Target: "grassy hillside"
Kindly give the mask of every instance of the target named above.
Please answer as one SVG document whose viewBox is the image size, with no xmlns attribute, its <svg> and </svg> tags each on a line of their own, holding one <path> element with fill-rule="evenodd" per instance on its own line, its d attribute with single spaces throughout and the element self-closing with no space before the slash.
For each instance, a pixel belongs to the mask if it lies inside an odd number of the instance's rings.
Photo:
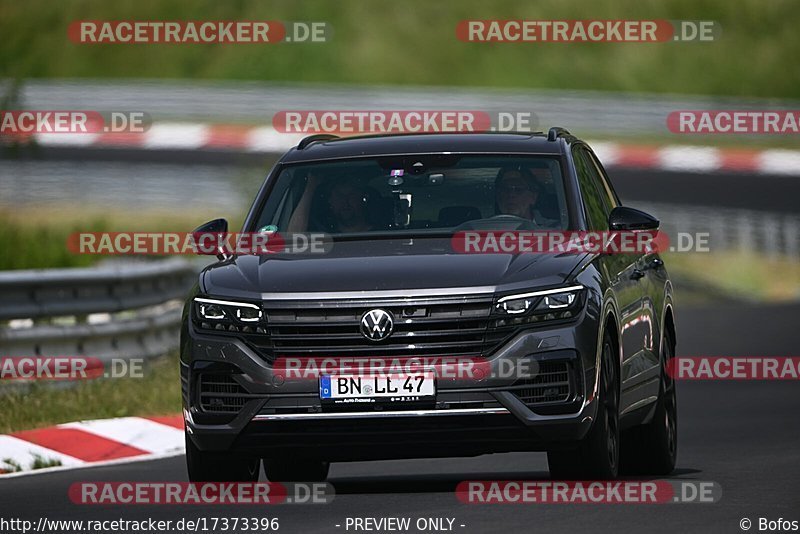
<svg viewBox="0 0 800 534">
<path fill-rule="evenodd" d="M 320 82 L 333 83 L 485 86 L 660 92 L 791 98 L 800 98 L 800 71 L 796 66 L 800 53 L 800 8 L 795 0 L 741 0 L 597 0 L 585 1 L 539 0 L 535 2 L 504 0 L 359 0 L 346 2 L 323 0 L 201 1 L 155 0 L 87 1 L 0 0 L 0 33 L 5 38 L 0 53 L 0 77 L 188 78 Z M 231 45 L 77 45 L 66 38 L 69 22 L 81 20 L 190 20 L 194 19 L 328 21 L 333 29 L 333 41 L 321 44 Z M 571 19 L 698 19 L 719 21 L 723 29 L 720 41 L 710 43 L 587 43 L 565 44 L 464 43 L 455 38 L 455 26 L 460 20 L 484 18 Z"/>
</svg>

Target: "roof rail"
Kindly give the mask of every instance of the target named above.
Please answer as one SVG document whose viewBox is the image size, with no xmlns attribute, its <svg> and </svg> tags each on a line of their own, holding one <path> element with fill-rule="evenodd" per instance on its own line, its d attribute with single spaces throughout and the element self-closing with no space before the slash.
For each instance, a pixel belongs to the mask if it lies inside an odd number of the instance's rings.
<svg viewBox="0 0 800 534">
<path fill-rule="evenodd" d="M 556 140 L 559 136 L 566 135 L 571 135 L 569 131 L 564 128 L 560 127 L 551 127 L 548 132 L 548 136 L 547 137 L 548 141 L 552 142 Z"/>
<path fill-rule="evenodd" d="M 313 143 L 319 141 L 325 141 L 339 138 L 339 136 L 331 134 L 314 134 L 316 135 L 311 135 L 304 138 L 299 142 L 297 146 L 297 150 L 302 150 L 304 149 Z"/>
</svg>

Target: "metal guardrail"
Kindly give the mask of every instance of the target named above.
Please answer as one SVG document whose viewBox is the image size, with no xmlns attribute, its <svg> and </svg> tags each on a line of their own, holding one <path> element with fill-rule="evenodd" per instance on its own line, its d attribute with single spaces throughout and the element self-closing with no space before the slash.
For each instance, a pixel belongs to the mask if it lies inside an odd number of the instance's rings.
<svg viewBox="0 0 800 534">
<path fill-rule="evenodd" d="M 182 300 L 195 281 L 197 274 L 196 266 L 182 259 L 171 259 L 156 263 L 137 263 L 104 266 L 92 268 L 6 271 L 0 273 L 0 356 L 23 357 L 50 356 L 86 356 L 107 362 L 113 359 L 149 358 L 167 353 L 177 347 Z"/>
<path fill-rule="evenodd" d="M 754 210 L 708 206 L 679 205 L 636 201 L 630 204 L 649 213 L 662 220 L 661 228 L 673 240 L 680 234 L 707 234 L 709 238 L 707 245 L 710 252 L 745 251 L 760 253 L 771 259 L 784 258 L 793 261 L 800 261 L 800 216 L 793 214 L 785 214 Z"/>
</svg>

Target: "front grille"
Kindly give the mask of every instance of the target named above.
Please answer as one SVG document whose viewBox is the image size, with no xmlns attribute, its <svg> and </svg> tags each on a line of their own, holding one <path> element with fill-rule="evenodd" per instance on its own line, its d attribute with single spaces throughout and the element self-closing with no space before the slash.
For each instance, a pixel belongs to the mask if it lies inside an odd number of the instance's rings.
<svg viewBox="0 0 800 534">
<path fill-rule="evenodd" d="M 537 376 L 519 381 L 516 385 L 525 387 L 514 390 L 514 394 L 524 403 L 528 405 L 567 401 L 570 397 L 573 388 L 571 379 L 570 362 L 566 361 L 543 361 L 539 363 Z"/>
<path fill-rule="evenodd" d="M 201 373 L 199 379 L 199 389 L 200 405 L 203 410 L 207 412 L 220 413 L 236 413 L 244 406 L 250 396 L 244 388 L 236 382 L 231 374 L 217 373 Z"/>
<path fill-rule="evenodd" d="M 370 356 L 398 357 L 407 356 L 476 356 L 490 352 L 503 340 L 493 336 L 487 339 L 492 301 L 486 298 L 479 299 L 460 297 L 447 300 L 413 301 L 398 299 L 393 301 L 329 302 L 303 303 L 302 309 L 294 303 L 285 306 L 265 309 L 266 323 L 266 335 L 248 334 L 243 337 L 267 362 L 282 356 L 294 357 L 311 356 L 337 357 Z M 395 320 L 393 334 L 383 341 L 372 341 L 361 335 L 360 324 L 363 313 L 376 308 L 390 312 Z"/>
</svg>

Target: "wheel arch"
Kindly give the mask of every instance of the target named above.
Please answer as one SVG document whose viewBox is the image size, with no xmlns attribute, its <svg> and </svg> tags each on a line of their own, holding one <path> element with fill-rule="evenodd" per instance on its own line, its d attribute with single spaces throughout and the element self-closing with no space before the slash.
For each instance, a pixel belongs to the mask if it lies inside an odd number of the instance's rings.
<svg viewBox="0 0 800 534">
<path fill-rule="evenodd" d="M 677 343 L 677 334 L 675 326 L 674 317 L 674 313 L 672 304 L 668 303 L 665 310 L 664 323 L 664 333 L 669 336 L 673 344 L 673 350 Z"/>
<path fill-rule="evenodd" d="M 607 298 L 602 306 L 602 312 L 598 319 L 597 339 L 596 350 L 596 364 L 594 376 L 594 384 L 591 401 L 594 401 L 598 394 L 600 385 L 603 340 L 606 332 L 609 331 L 617 353 L 617 359 L 615 357 L 617 377 L 620 377 L 622 358 L 618 317 L 615 301 L 608 292 L 607 295 L 612 298 Z M 617 380 L 619 388 L 622 380 Z"/>
<path fill-rule="evenodd" d="M 607 331 L 610 335 L 613 345 L 613 347 L 617 353 L 615 360 L 616 365 L 615 374 L 617 377 L 617 388 L 621 391 L 621 382 L 622 350 L 620 340 L 619 324 L 617 318 L 616 313 L 614 309 L 608 309 L 604 317 L 602 330 L 603 332 L 603 337 Z"/>
<path fill-rule="evenodd" d="M 672 345 L 673 353 L 676 349 L 677 343 L 677 332 L 675 324 L 674 310 L 674 306 L 670 295 L 667 295 L 666 301 L 662 318 L 662 325 L 661 330 L 662 334 L 662 338 L 659 352 L 663 354 L 663 342 L 668 335 Z"/>
</svg>

